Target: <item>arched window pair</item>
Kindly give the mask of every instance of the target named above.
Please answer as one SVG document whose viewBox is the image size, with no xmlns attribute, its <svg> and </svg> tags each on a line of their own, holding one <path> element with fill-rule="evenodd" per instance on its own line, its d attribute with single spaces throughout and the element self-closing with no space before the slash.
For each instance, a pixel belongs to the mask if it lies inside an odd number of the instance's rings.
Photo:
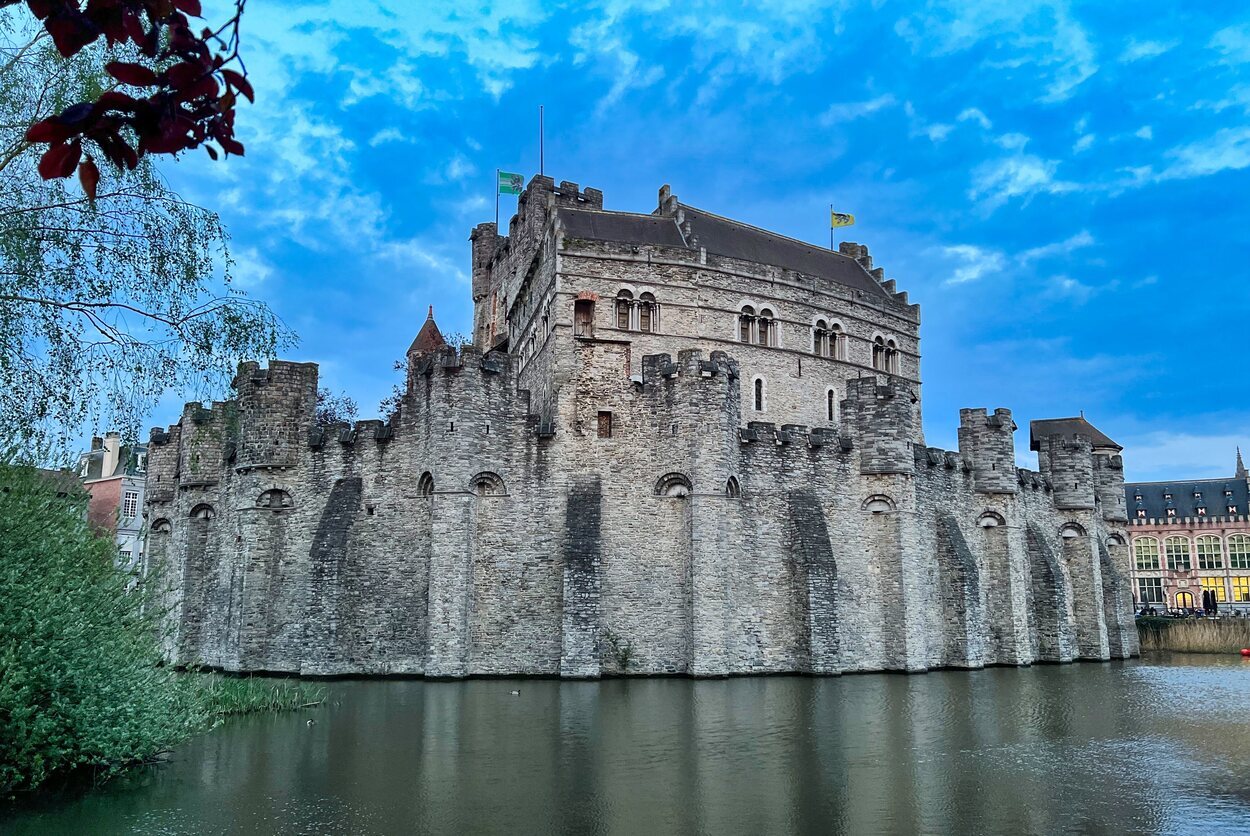
<svg viewBox="0 0 1250 836">
<path fill-rule="evenodd" d="M 764 346 L 778 346 L 778 330 L 774 312 L 769 308 L 761 308 L 757 315 L 753 306 L 744 304 L 738 318 L 738 338 L 741 343 L 753 343 Z"/>
<path fill-rule="evenodd" d="M 899 374 L 899 353 L 896 341 L 892 338 L 888 339 L 878 335 L 874 340 L 873 346 L 872 365 L 875 370 L 893 374 Z"/>
<path fill-rule="evenodd" d="M 659 310 L 654 295 L 648 292 L 643 292 L 636 301 L 632 292 L 623 288 L 618 294 L 616 300 L 616 325 L 618 329 L 651 333 L 658 331 Z"/>
<path fill-rule="evenodd" d="M 813 329 L 813 354 L 824 357 L 831 357 L 837 359 L 845 359 L 845 335 L 840 324 L 835 322 L 830 325 L 826 320 L 820 319 L 815 322 Z"/>
</svg>

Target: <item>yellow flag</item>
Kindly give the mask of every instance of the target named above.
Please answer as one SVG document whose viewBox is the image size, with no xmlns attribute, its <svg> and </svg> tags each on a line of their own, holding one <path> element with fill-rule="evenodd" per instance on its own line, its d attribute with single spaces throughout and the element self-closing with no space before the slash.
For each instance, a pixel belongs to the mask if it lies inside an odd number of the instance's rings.
<svg viewBox="0 0 1250 836">
<path fill-rule="evenodd" d="M 844 227 L 854 225 L 855 221 L 854 215 L 845 213 L 831 212 L 831 228 Z"/>
</svg>

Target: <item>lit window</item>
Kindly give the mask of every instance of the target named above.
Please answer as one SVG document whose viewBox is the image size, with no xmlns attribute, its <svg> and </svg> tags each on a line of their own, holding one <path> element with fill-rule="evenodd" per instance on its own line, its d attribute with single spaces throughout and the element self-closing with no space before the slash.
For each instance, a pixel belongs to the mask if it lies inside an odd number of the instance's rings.
<svg viewBox="0 0 1250 836">
<path fill-rule="evenodd" d="M 1250 577 L 1231 577 L 1232 585 L 1233 600 L 1238 603 L 1246 603 L 1250 602 Z"/>
<path fill-rule="evenodd" d="M 1196 545 L 1199 567 L 1201 569 L 1222 569 L 1224 564 L 1220 538 L 1213 535 L 1206 535 L 1196 538 Z"/>
<path fill-rule="evenodd" d="M 1146 604 L 1161 604 L 1164 602 L 1161 578 L 1139 578 L 1138 583 L 1139 603 Z"/>
<path fill-rule="evenodd" d="M 132 520 L 138 515 L 138 491 L 126 491 L 124 495 L 122 509 L 122 518 L 125 520 Z"/>
<path fill-rule="evenodd" d="M 1229 566 L 1233 569 L 1250 569 L 1250 536 L 1243 534 L 1235 534 L 1228 537 Z"/>
<path fill-rule="evenodd" d="M 1200 580 L 1201 586 L 1204 591 L 1210 591 L 1215 593 L 1217 603 L 1223 603 L 1227 601 L 1226 594 L 1226 588 L 1222 578 L 1214 577 L 1202 577 Z"/>
<path fill-rule="evenodd" d="M 1168 537 L 1165 541 L 1165 553 L 1167 561 L 1167 568 L 1178 571 L 1190 571 L 1192 566 L 1189 538 L 1183 537 Z"/>
<path fill-rule="evenodd" d="M 1136 561 L 1136 568 L 1140 570 L 1160 570 L 1160 563 L 1159 544 L 1157 539 L 1152 537 L 1141 537 L 1133 541 L 1134 550 Z"/>
</svg>

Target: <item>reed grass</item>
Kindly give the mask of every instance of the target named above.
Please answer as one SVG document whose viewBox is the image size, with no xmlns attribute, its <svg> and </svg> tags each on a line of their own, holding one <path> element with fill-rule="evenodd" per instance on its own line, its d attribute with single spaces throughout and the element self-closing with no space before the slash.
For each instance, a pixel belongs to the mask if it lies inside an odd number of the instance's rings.
<svg viewBox="0 0 1250 836">
<path fill-rule="evenodd" d="M 326 691 L 323 687 L 286 680 L 258 677 L 239 677 L 214 674 L 188 673 L 187 677 L 195 678 L 202 706 L 208 712 L 217 717 L 260 712 L 288 711 L 317 706 L 324 701 Z"/>
<path fill-rule="evenodd" d="M 1250 647 L 1250 619 L 1232 618 L 1211 619 L 1207 618 L 1181 619 L 1153 618 L 1141 618 L 1137 623 L 1142 651 L 1168 651 L 1194 653 L 1238 653 L 1240 649 Z"/>
</svg>

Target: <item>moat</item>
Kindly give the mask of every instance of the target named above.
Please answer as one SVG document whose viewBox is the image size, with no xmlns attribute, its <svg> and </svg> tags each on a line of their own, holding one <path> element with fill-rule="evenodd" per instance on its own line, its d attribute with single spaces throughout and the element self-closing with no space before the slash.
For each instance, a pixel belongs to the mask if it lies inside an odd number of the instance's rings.
<svg viewBox="0 0 1250 836">
<path fill-rule="evenodd" d="M 565 682 L 546 680 L 476 680 L 450 683 L 401 680 L 331 681 L 328 706 L 315 711 L 238 720 L 179 749 L 168 762 L 71 800 L 53 800 L 0 823 L 5 833 L 509 833 L 674 833 L 899 832 L 1126 833 L 1245 832 L 1250 815 L 1250 664 L 1236 658 L 1170 655 L 1131 661 L 931 674 L 748 678 L 710 681 L 656 679 Z"/>
</svg>

